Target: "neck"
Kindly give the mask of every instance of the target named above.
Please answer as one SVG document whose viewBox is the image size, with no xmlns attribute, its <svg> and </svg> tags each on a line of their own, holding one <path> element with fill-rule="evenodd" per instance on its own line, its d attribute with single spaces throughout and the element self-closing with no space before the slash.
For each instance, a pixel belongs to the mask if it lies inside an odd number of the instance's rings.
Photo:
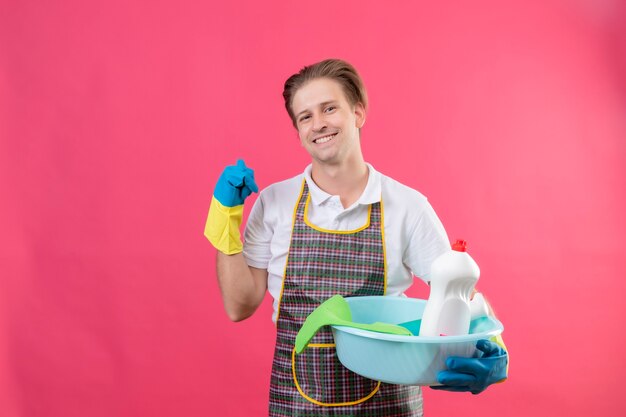
<svg viewBox="0 0 626 417">
<path fill-rule="evenodd" d="M 311 176 L 315 183 L 324 191 L 332 195 L 338 195 L 344 208 L 351 206 L 361 195 L 366 187 L 369 175 L 369 170 L 362 157 L 351 160 L 347 160 L 340 164 L 330 165 L 321 164 L 313 160 Z"/>
</svg>

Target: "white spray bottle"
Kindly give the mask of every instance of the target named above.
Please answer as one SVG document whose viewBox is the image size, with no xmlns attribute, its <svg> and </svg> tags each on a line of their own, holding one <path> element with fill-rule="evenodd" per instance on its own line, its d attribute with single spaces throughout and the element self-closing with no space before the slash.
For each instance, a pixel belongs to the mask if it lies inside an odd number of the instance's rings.
<svg viewBox="0 0 626 417">
<path fill-rule="evenodd" d="M 419 336 L 448 336 L 468 334 L 469 330 L 471 317 L 470 298 L 480 274 L 478 266 L 466 251 L 467 243 L 462 240 L 457 240 L 452 246 L 452 250 L 442 254 L 433 263 L 431 269 L 430 294 L 422 318 Z"/>
</svg>

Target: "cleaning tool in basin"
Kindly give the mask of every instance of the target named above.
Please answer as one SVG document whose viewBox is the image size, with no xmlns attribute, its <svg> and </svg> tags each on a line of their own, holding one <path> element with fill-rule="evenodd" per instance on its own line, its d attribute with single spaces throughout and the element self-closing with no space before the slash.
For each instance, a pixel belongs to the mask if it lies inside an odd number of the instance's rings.
<svg viewBox="0 0 626 417">
<path fill-rule="evenodd" d="M 296 353 L 301 353 L 310 341 L 321 328 L 326 325 L 334 325 L 351 327 L 369 331 L 399 335 L 413 335 L 408 329 L 397 325 L 378 322 L 369 324 L 353 322 L 350 307 L 345 299 L 340 295 L 335 295 L 321 304 L 308 316 L 303 325 L 297 334 L 295 343 Z"/>
<path fill-rule="evenodd" d="M 468 334 L 471 317 L 470 298 L 480 274 L 479 267 L 466 251 L 467 243 L 462 240 L 457 240 L 452 246 L 452 250 L 444 253 L 434 260 L 431 269 L 430 294 L 423 315 L 419 336 L 452 336 Z"/>
<path fill-rule="evenodd" d="M 471 322 L 480 318 L 489 316 L 489 312 L 488 307 L 486 301 L 481 293 L 476 292 L 470 301 Z M 409 321 L 400 323 L 397 325 L 407 328 L 414 335 L 419 335 L 422 320 L 419 319 Z"/>
</svg>

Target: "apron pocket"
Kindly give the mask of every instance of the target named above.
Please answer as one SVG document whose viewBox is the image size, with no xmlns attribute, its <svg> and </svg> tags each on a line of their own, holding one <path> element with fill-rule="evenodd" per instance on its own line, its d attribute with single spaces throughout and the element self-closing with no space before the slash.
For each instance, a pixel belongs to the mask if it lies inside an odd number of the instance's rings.
<svg viewBox="0 0 626 417">
<path fill-rule="evenodd" d="M 361 376 L 349 370 L 342 365 L 337 357 L 334 344 L 311 344 L 302 352 L 296 356 L 294 347 L 292 354 L 292 370 L 294 382 L 299 393 L 306 399 L 315 404 L 323 406 L 347 406 L 362 403 L 372 397 L 379 389 L 381 383 Z"/>
</svg>

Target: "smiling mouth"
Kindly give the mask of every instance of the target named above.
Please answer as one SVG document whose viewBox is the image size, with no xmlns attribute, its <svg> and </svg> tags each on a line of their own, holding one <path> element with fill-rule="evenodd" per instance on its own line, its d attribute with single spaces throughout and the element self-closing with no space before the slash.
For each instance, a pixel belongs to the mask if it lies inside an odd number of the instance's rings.
<svg viewBox="0 0 626 417">
<path fill-rule="evenodd" d="M 327 135 L 313 140 L 314 143 L 318 144 L 322 144 L 327 142 L 334 138 L 337 134 L 338 133 L 334 133 L 334 134 Z"/>
</svg>

